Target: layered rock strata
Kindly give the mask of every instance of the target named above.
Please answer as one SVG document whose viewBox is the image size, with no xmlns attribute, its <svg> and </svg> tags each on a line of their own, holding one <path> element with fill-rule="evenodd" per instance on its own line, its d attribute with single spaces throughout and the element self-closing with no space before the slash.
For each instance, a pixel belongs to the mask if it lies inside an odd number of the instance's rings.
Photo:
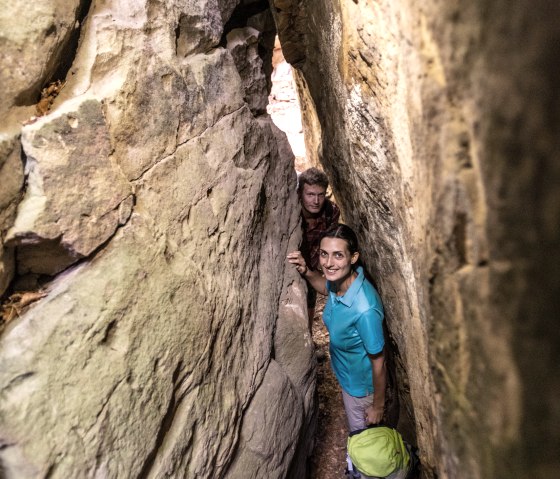
<svg viewBox="0 0 560 479">
<path fill-rule="evenodd" d="M 296 248 L 300 234 L 293 162 L 286 140 L 265 114 L 267 82 L 263 60 L 270 62 L 274 29 L 267 3 L 210 0 L 203 2 L 146 2 L 52 2 L 14 7 L 2 13 L 3 78 L 2 105 L 6 120 L 2 127 L 0 221 L 3 248 L 0 287 L 9 294 L 18 284 L 42 289 L 46 296 L 20 312 L 5 328 L 0 339 L 0 469 L 3 477 L 208 477 L 304 477 L 314 424 L 314 365 L 301 279 L 284 261 L 288 248 Z M 44 116 L 33 118 L 41 86 L 57 79 L 63 85 Z M 79 44 L 68 41 L 69 34 L 79 34 Z"/>
</svg>

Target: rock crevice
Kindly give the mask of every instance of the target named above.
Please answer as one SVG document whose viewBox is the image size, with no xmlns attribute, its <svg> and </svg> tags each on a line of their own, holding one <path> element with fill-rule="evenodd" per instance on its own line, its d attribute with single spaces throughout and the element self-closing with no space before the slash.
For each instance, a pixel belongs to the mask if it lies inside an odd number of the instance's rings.
<svg viewBox="0 0 560 479">
<path fill-rule="evenodd" d="M 273 478 L 304 478 L 316 420 L 313 342 L 307 327 L 304 283 L 284 259 L 300 242 L 296 177 L 287 141 L 265 114 L 275 30 L 279 33 L 285 57 L 294 66 L 310 159 L 324 165 L 346 221 L 359 232 L 363 259 L 383 298 L 401 405 L 400 430 L 420 448 L 424 478 L 553 477 L 558 469 L 557 379 L 552 375 L 558 356 L 558 265 L 558 93 L 554 87 L 558 7 L 546 2 L 477 2 L 461 7 L 430 0 L 392 2 L 272 0 L 268 2 L 245 0 L 102 2 L 49 0 L 36 5 L 15 3 L 0 13 L 2 73 L 0 151 L 0 295 L 44 286 L 12 309 L 0 337 L 0 469 L 5 477 L 197 477 L 237 479 L 251 475 Z M 66 81 L 35 119 L 40 86 L 53 79 Z"/>
</svg>

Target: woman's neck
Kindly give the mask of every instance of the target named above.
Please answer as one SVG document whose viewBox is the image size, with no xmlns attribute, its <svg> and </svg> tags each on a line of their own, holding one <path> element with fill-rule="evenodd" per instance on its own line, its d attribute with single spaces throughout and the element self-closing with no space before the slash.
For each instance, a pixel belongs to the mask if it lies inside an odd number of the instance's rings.
<svg viewBox="0 0 560 479">
<path fill-rule="evenodd" d="M 336 295 L 339 296 L 343 296 L 349 288 L 352 283 L 357 276 L 357 274 L 353 269 L 349 274 L 349 275 L 335 282 L 336 291 Z"/>
</svg>

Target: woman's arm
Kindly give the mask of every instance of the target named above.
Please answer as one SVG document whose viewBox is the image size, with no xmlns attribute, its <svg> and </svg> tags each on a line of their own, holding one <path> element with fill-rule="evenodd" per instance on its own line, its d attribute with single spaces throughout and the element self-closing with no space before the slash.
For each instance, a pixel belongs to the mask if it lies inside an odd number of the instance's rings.
<svg viewBox="0 0 560 479">
<path fill-rule="evenodd" d="M 297 270 L 310 284 L 316 291 L 324 295 L 327 295 L 326 280 L 318 271 L 314 271 L 309 268 L 308 267 L 300 251 L 295 251 L 288 254 L 287 258 L 290 263 L 295 265 Z"/>
<path fill-rule="evenodd" d="M 368 355 L 372 365 L 372 371 L 374 390 L 374 395 L 373 404 L 366 409 L 366 424 L 377 424 L 382 421 L 384 412 L 386 387 L 386 369 L 384 349 L 380 353 L 373 355 Z"/>
</svg>

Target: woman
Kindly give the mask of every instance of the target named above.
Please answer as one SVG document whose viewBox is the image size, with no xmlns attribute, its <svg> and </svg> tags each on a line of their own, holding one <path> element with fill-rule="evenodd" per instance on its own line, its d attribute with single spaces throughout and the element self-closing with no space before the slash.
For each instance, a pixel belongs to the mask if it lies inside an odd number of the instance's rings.
<svg viewBox="0 0 560 479">
<path fill-rule="evenodd" d="M 323 320 L 329 332 L 331 365 L 343 391 L 343 400 L 350 432 L 381 422 L 384 414 L 386 383 L 386 371 L 384 351 L 384 339 L 382 325 L 384 315 L 381 300 L 373 285 L 365 278 L 363 268 L 358 265 L 359 254 L 357 237 L 351 228 L 342 224 L 338 224 L 322 236 L 319 253 L 319 261 L 323 274 L 309 269 L 299 251 L 289 253 L 287 257 L 289 262 L 295 265 L 298 272 L 321 294 L 329 296 L 323 314 Z"/>
</svg>

